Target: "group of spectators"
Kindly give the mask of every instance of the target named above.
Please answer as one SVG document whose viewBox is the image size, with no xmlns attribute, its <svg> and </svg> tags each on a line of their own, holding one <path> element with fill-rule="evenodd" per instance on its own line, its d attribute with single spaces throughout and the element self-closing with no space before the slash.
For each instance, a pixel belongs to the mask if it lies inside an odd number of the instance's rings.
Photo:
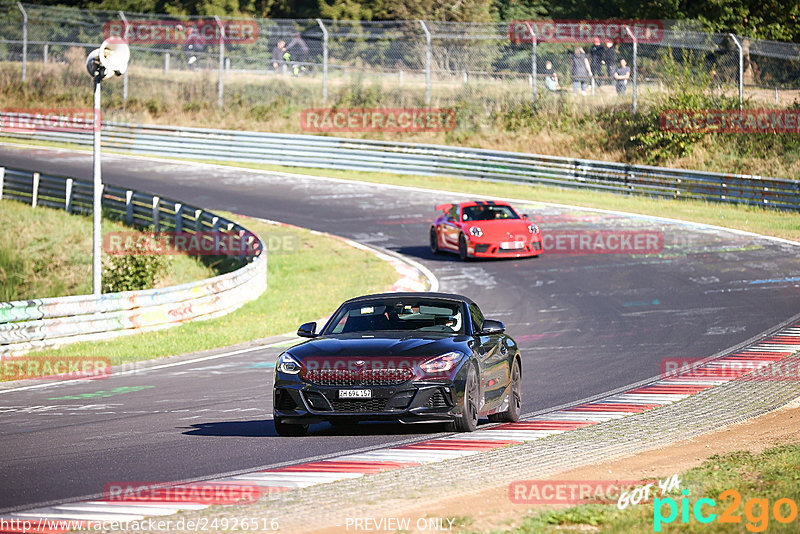
<svg viewBox="0 0 800 534">
<path fill-rule="evenodd" d="M 288 44 L 282 39 L 278 41 L 272 52 L 272 66 L 275 71 L 279 73 L 283 71 L 290 70 L 294 76 L 298 76 L 308 70 L 305 62 L 309 54 L 309 50 L 308 46 L 303 39 L 300 34 L 295 34 Z"/>
<path fill-rule="evenodd" d="M 613 41 L 609 40 L 602 46 L 600 38 L 595 38 L 588 56 L 582 47 L 576 47 L 570 58 L 570 71 L 574 94 L 578 94 L 579 88 L 582 95 L 586 95 L 586 87 L 594 78 L 596 85 L 603 85 L 604 80 L 615 85 L 617 94 L 621 95 L 625 93 L 631 72 L 624 58 L 617 60 L 617 53 Z M 546 88 L 551 91 L 558 91 L 560 87 L 557 74 L 554 69 L 551 61 L 547 61 L 543 72 Z"/>
</svg>

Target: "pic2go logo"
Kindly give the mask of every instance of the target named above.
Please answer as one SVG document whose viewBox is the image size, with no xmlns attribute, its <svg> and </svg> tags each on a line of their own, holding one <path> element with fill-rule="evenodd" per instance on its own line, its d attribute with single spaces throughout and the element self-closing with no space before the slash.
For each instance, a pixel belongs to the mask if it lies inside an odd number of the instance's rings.
<svg viewBox="0 0 800 534">
<path fill-rule="evenodd" d="M 717 502 L 709 498 L 702 498 L 697 500 L 694 505 L 690 505 L 688 495 L 690 490 L 684 489 L 680 504 L 681 523 L 687 524 L 690 520 L 690 511 L 696 521 L 702 524 L 707 524 L 716 521 L 720 523 L 735 524 L 742 524 L 742 517 L 736 512 L 743 499 L 737 490 L 730 489 L 723 491 L 719 496 L 719 501 L 725 501 L 732 497 L 732 502 L 718 515 L 710 511 L 717 507 Z M 763 498 L 752 498 L 746 501 L 744 508 L 744 514 L 747 521 L 745 528 L 751 532 L 764 532 L 769 526 L 770 511 L 776 521 L 783 524 L 788 524 L 795 520 L 798 514 L 798 508 L 796 502 L 789 498 L 782 498 L 775 501 L 771 508 L 769 499 Z M 654 532 L 661 532 L 663 524 L 672 524 L 678 517 L 679 506 L 675 499 L 668 497 L 654 499 Z M 668 511 L 665 516 L 665 505 Z"/>
</svg>

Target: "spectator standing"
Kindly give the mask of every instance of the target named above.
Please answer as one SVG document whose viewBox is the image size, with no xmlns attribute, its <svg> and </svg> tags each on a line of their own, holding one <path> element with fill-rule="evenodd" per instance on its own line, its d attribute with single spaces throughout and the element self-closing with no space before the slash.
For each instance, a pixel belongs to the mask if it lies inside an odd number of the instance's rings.
<svg viewBox="0 0 800 534">
<path fill-rule="evenodd" d="M 299 76 L 301 72 L 303 73 L 307 71 L 307 67 L 303 64 L 307 59 L 309 55 L 309 48 L 299 33 L 297 33 L 292 38 L 288 45 L 286 45 L 286 49 L 290 54 L 293 61 L 291 66 L 292 72 L 295 76 Z"/>
<path fill-rule="evenodd" d="M 581 94 L 585 96 L 586 94 L 585 89 L 592 76 L 592 72 L 588 58 L 584 50 L 580 47 L 576 47 L 574 51 L 574 55 L 571 56 L 571 75 L 573 86 L 573 91 L 576 96 L 578 93 L 578 88 L 580 85 Z"/>
<path fill-rule="evenodd" d="M 290 54 L 286 48 L 286 44 L 284 40 L 279 40 L 276 45 L 272 52 L 272 67 L 276 72 L 285 70 L 285 66 L 287 62 L 290 58 Z"/>
<path fill-rule="evenodd" d="M 613 41 L 607 40 L 605 45 L 604 56 L 604 61 L 606 66 L 607 72 L 609 79 L 610 84 L 617 65 L 617 53 Z"/>
<path fill-rule="evenodd" d="M 616 70 L 614 74 L 614 78 L 616 82 L 616 90 L 618 95 L 624 94 L 626 90 L 628 81 L 631 75 L 631 71 L 627 64 L 626 60 L 624 58 L 620 60 L 620 66 Z"/>
<path fill-rule="evenodd" d="M 603 69 L 602 69 L 604 58 L 604 48 L 601 44 L 601 41 L 599 37 L 595 37 L 589 53 L 591 60 L 591 75 L 597 77 L 602 75 Z M 599 78 L 596 83 L 600 83 Z"/>
<path fill-rule="evenodd" d="M 560 88 L 558 80 L 558 75 L 554 69 L 551 61 L 546 61 L 545 69 L 542 73 L 544 76 L 545 86 L 549 91 L 553 92 L 557 92 Z"/>
</svg>

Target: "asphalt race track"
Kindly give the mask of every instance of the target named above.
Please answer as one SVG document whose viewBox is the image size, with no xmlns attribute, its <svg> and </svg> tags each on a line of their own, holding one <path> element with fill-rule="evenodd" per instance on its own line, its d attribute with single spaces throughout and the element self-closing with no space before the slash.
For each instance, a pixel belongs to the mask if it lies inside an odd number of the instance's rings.
<svg viewBox="0 0 800 534">
<path fill-rule="evenodd" d="M 648 256 L 621 254 L 547 254 L 537 259 L 461 262 L 453 255 L 432 256 L 427 247 L 427 234 L 435 203 L 461 199 L 451 195 L 350 182 L 259 173 L 235 169 L 110 156 L 103 157 L 104 182 L 142 190 L 208 207 L 276 220 L 332 233 L 391 250 L 420 261 L 436 274 L 444 291 L 465 293 L 479 303 L 488 317 L 502 320 L 523 349 L 524 412 L 530 413 L 581 399 L 657 375 L 663 358 L 704 358 L 737 344 L 779 324 L 800 311 L 800 265 L 797 249 L 789 244 L 713 229 L 575 209 L 529 204 L 517 205 L 546 231 L 598 229 L 663 232 L 663 251 Z M 0 512 L 100 494 L 111 481 L 165 481 L 194 479 L 411 439 L 441 428 L 392 425 L 360 425 L 356 436 L 318 424 L 306 438 L 278 438 L 271 424 L 271 366 L 281 349 L 273 347 L 218 359 L 112 377 L 101 381 L 84 381 L 0 394 Z M 91 179 L 91 154 L 0 147 L 0 165 Z"/>
</svg>

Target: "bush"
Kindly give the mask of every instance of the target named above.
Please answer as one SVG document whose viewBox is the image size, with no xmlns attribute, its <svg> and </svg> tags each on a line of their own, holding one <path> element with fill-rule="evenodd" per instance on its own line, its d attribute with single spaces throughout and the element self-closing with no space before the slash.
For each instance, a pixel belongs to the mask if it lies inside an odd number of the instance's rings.
<svg viewBox="0 0 800 534">
<path fill-rule="evenodd" d="M 167 268 L 163 257 L 153 254 L 141 253 L 137 254 L 135 250 L 129 250 L 126 254 L 120 255 L 106 256 L 103 268 L 102 289 L 104 293 L 149 289 L 153 287 Z"/>
</svg>

